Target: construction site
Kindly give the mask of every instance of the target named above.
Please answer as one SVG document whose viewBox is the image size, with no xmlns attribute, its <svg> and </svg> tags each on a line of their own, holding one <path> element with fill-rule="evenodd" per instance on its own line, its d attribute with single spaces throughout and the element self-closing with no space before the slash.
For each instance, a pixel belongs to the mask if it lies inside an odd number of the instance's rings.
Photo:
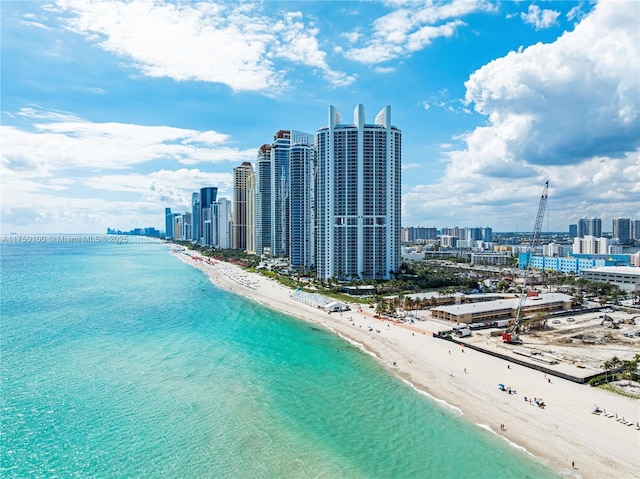
<svg viewBox="0 0 640 479">
<path fill-rule="evenodd" d="M 615 356 L 623 360 L 631 360 L 640 349 L 640 317 L 623 311 L 607 312 L 596 313 L 592 312 L 549 320 L 544 328 L 519 334 L 519 343 L 504 342 L 500 328 L 473 331 L 471 335 L 464 338 L 465 343 L 473 344 L 483 348 L 488 348 L 527 362 L 542 364 L 576 376 L 589 376 L 604 370 L 603 364 Z"/>
<path fill-rule="evenodd" d="M 437 336 L 507 360 L 577 382 L 584 382 L 606 371 L 604 364 L 614 358 L 631 361 L 640 350 L 640 313 L 631 309 L 596 308 L 572 309 L 570 297 L 563 295 L 541 295 L 528 289 L 531 267 L 526 264 L 522 290 L 517 301 L 492 301 L 484 305 L 465 305 L 434 308 L 428 321 L 440 326 Z M 546 182 L 539 203 L 532 236 L 531 248 L 534 252 L 540 240 L 540 232 L 547 204 L 548 182 Z M 535 320 L 535 327 L 530 327 L 531 314 L 536 310 L 545 317 Z M 456 325 L 451 329 L 453 320 Z M 539 306 L 532 305 L 537 301 Z"/>
<path fill-rule="evenodd" d="M 499 322 L 452 326 L 450 322 L 429 317 L 428 311 L 423 311 L 414 317 L 418 318 L 412 325 L 413 330 L 421 330 L 436 337 L 454 342 L 462 347 L 471 348 L 507 361 L 536 369 L 548 375 L 560 377 L 579 383 L 585 383 L 595 376 L 605 373 L 604 363 L 615 357 L 621 360 L 632 360 L 640 350 L 640 316 L 623 311 L 605 311 L 577 314 L 549 320 L 546 326 L 541 329 L 518 333 L 518 341 L 505 341 L 504 337 L 505 331 L 514 330 L 508 327 L 498 326 Z M 640 390 L 634 382 L 632 394 L 640 396 Z"/>
</svg>

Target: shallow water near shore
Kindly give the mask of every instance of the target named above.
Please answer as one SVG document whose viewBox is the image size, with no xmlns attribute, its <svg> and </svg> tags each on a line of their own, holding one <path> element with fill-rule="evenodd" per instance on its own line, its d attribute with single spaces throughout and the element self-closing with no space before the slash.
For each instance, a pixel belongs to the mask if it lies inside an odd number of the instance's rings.
<svg viewBox="0 0 640 479">
<path fill-rule="evenodd" d="M 85 243 L 2 244 L 2 339 L 2 422 L 0 446 L 0 475 L 4 478 L 72 477 L 315 478 L 557 478 L 532 458 L 390 375 L 375 359 L 340 338 L 313 325 L 267 309 L 248 300 L 218 289 L 202 272 L 169 255 L 167 244 L 136 244 L 134 238 L 125 245 Z"/>
</svg>

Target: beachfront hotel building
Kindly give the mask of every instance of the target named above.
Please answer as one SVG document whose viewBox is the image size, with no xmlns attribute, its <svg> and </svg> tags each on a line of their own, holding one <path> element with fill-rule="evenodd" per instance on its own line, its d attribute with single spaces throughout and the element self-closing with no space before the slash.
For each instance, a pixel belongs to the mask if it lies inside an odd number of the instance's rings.
<svg viewBox="0 0 640 479">
<path fill-rule="evenodd" d="M 384 107 L 375 118 L 374 123 L 366 124 L 364 105 L 355 107 L 353 124 L 343 124 L 340 113 L 334 106 L 329 107 L 329 126 L 319 129 L 316 135 L 316 197 L 315 201 L 316 229 L 316 268 L 318 278 L 326 280 L 334 278 L 341 280 L 354 278 L 369 279 L 390 279 L 401 266 L 401 131 L 391 124 L 391 106 Z"/>
<path fill-rule="evenodd" d="M 245 250 L 247 247 L 247 227 L 249 211 L 248 210 L 248 190 L 247 185 L 248 179 L 253 173 L 253 165 L 249 162 L 243 162 L 241 165 L 233 169 L 233 193 L 232 216 L 232 248 Z"/>
</svg>

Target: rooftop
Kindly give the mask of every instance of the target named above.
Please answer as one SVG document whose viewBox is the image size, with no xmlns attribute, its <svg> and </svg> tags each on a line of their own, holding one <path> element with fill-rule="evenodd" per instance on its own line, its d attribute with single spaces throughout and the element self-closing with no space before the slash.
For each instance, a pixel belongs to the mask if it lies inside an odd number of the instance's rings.
<svg viewBox="0 0 640 479">
<path fill-rule="evenodd" d="M 488 312 L 507 309 L 513 309 L 518 308 L 519 298 L 513 299 L 506 299 L 482 302 L 451 305 L 437 307 L 432 309 L 459 315 L 476 312 Z M 529 306 L 571 301 L 571 297 L 565 294 L 559 293 L 547 293 L 534 297 L 527 297 L 523 306 L 525 308 Z"/>
<path fill-rule="evenodd" d="M 597 267 L 582 270 L 582 272 L 592 272 L 614 274 L 620 274 L 632 276 L 640 276 L 640 268 L 632 266 L 605 266 L 601 267 Z"/>
</svg>

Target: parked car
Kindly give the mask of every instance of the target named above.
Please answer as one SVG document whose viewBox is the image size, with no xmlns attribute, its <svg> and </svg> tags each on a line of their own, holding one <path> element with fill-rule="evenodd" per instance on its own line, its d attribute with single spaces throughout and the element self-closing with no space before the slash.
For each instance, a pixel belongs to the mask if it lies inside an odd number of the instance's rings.
<svg viewBox="0 0 640 479">
<path fill-rule="evenodd" d="M 556 324 L 560 324 L 561 322 L 560 320 L 556 319 L 551 321 L 553 322 L 551 323 Z"/>
<path fill-rule="evenodd" d="M 565 321 L 570 322 L 575 322 L 575 319 L 571 317 L 570 317 Z"/>
</svg>

